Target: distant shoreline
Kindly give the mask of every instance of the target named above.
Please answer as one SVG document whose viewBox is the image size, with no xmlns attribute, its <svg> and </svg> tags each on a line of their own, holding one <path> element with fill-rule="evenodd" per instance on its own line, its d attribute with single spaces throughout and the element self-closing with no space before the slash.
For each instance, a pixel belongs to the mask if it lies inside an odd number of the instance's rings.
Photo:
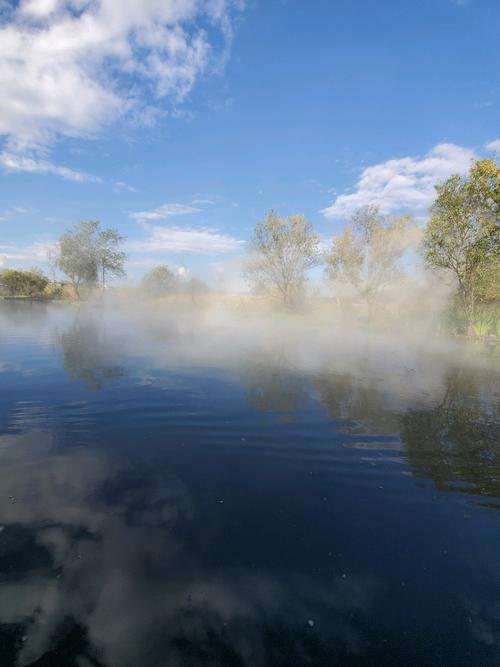
<svg viewBox="0 0 500 667">
<path fill-rule="evenodd" d="M 73 301 L 69 299 L 64 299 L 47 296 L 35 296 L 13 295 L 8 295 L 4 296 L 0 296 L 0 300 L 15 301 L 36 301 L 40 302 L 65 303 L 72 303 Z"/>
</svg>

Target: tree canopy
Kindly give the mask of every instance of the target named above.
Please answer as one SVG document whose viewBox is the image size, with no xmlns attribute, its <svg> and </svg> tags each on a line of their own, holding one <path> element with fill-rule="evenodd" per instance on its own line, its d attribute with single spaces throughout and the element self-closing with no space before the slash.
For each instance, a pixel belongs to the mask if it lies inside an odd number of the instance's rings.
<svg viewBox="0 0 500 667">
<path fill-rule="evenodd" d="M 274 211 L 270 211 L 264 220 L 256 225 L 253 236 L 248 245 L 249 256 L 246 268 L 246 276 L 255 290 L 279 298 L 286 307 L 295 307 L 302 297 L 307 278 L 307 271 L 318 262 L 318 252 L 319 238 L 312 226 L 303 215 L 292 215 L 287 218 L 280 217 Z"/>
<path fill-rule="evenodd" d="M 450 273 L 455 279 L 460 310 L 468 327 L 472 322 L 478 303 L 498 300 L 500 296 L 500 167 L 492 160 L 486 159 L 473 162 L 468 176 L 453 175 L 444 182 L 436 186 L 436 199 L 430 210 L 431 215 L 423 238 L 423 253 L 428 267 Z"/>
<path fill-rule="evenodd" d="M 154 297 L 164 296 L 173 292 L 176 286 L 176 278 L 174 274 L 167 265 L 160 265 L 153 268 L 144 275 L 141 282 L 141 289 L 146 292 L 147 295 Z"/>
<path fill-rule="evenodd" d="M 104 288 L 107 274 L 118 276 L 124 275 L 123 266 L 126 256 L 119 248 L 125 238 L 111 228 L 101 229 L 99 221 L 82 221 L 60 237 L 56 264 L 60 270 L 68 276 L 75 290 L 76 296 L 80 298 L 80 285 L 95 285 L 100 277 Z"/>
<path fill-rule="evenodd" d="M 124 265 L 126 254 L 119 249 L 125 238 L 112 228 L 107 228 L 99 232 L 97 236 L 97 262 L 100 270 L 101 284 L 105 288 L 106 280 L 106 273 L 116 277 L 125 276 Z"/>
<path fill-rule="evenodd" d="M 353 290 L 355 294 L 366 302 L 370 316 L 385 287 L 400 274 L 400 260 L 411 241 L 411 219 L 407 216 L 382 216 L 377 207 L 371 205 L 359 209 L 341 235 L 334 240 L 331 250 L 325 256 L 327 276 L 331 282 Z"/>
</svg>

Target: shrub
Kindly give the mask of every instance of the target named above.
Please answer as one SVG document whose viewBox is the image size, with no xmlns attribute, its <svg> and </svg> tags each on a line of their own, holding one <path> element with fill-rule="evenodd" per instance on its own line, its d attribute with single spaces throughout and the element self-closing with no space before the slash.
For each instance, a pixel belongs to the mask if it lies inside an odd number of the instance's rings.
<svg viewBox="0 0 500 667">
<path fill-rule="evenodd" d="M 12 269 L 5 269 L 0 274 L 0 285 L 2 285 L 9 295 L 16 296 L 37 296 L 42 294 L 49 283 L 48 278 L 38 269 L 27 271 Z"/>
</svg>

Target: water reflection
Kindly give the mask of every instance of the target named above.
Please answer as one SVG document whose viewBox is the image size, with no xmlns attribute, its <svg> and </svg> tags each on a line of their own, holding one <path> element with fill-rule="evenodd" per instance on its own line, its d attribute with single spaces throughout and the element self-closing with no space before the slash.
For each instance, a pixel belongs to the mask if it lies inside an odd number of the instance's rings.
<svg viewBox="0 0 500 667">
<path fill-rule="evenodd" d="M 0 375 L 0 414 L 7 414 L 0 436 L 0 660 L 1 666 L 106 667 L 225 665 L 251 666 L 407 664 L 413 655 L 417 664 L 498 664 L 500 572 L 497 512 L 500 487 L 498 374 L 485 363 L 460 362 L 441 353 L 382 339 L 366 341 L 308 331 L 273 336 L 247 322 L 241 332 L 233 322 L 202 322 L 200 318 L 140 320 L 118 313 L 60 311 L 36 319 L 28 348 L 15 334 L 29 329 L 29 316 L 10 320 L 9 344 L 20 346 L 15 369 Z M 383 449 L 385 438 L 395 449 L 391 456 L 370 461 L 355 445 Z M 444 492 L 438 506 L 431 485 Z M 55 377 L 60 390 L 51 391 Z"/>
<path fill-rule="evenodd" d="M 352 373 L 338 373 L 334 371 L 326 371 L 321 373 L 313 380 L 322 403 L 331 419 L 339 421 L 342 429 L 351 432 L 381 434 L 398 434 L 398 414 L 394 405 L 388 404 L 388 398 L 384 391 L 384 379 L 380 377 L 359 377 Z"/>
<path fill-rule="evenodd" d="M 250 406 L 257 410 L 267 412 L 282 412 L 290 414 L 295 412 L 308 400 L 307 376 L 294 366 L 290 358 L 283 349 L 274 354 L 257 354 L 249 360 L 245 360 L 241 370 L 241 378 L 247 392 L 247 400 Z"/>
<path fill-rule="evenodd" d="M 471 370 L 455 369 L 446 378 L 446 387 L 441 401 L 433 408 L 409 410 L 402 418 L 401 437 L 405 445 L 408 458 L 418 476 L 431 479 L 439 490 L 460 491 L 481 496 L 500 497 L 500 431 L 498 395 L 499 386 L 493 373 L 482 373 L 480 377 Z"/>
<path fill-rule="evenodd" d="M 188 664 L 288 665 L 291 655 L 306 660 L 330 659 L 340 652 L 359 653 L 366 642 L 361 624 L 353 618 L 368 611 L 375 592 L 373 580 L 351 574 L 347 582 L 338 573 L 329 575 L 328 584 L 302 572 L 282 574 L 235 565 L 222 568 L 216 563 L 209 567 L 212 539 L 221 528 L 215 514 L 204 512 L 182 480 L 165 474 L 165 470 L 137 469 L 85 447 L 60 448 L 52 433 L 38 430 L 0 438 L 0 485 L 10 500 L 1 504 L 1 563 L 4 577 L 0 584 L 0 654 L 5 664 L 28 665 L 106 665 L 119 667 Z M 311 632 L 307 621 L 311 616 L 329 619 L 320 639 Z"/>
<path fill-rule="evenodd" d="M 1 302 L 0 321 L 1 324 L 0 331 L 7 332 L 8 329 L 20 331 L 27 327 L 31 332 L 35 331 L 41 325 L 47 322 L 50 312 L 50 307 L 45 303 L 30 299 L 22 300 L 17 300 L 5 300 Z"/>
<path fill-rule="evenodd" d="M 123 350 L 123 340 L 115 334 L 108 333 L 105 326 L 97 324 L 94 320 L 77 316 L 71 327 L 60 335 L 60 341 L 63 353 L 63 360 L 64 368 L 72 378 L 82 380 L 89 390 L 100 390 L 106 381 L 113 380 L 123 377 L 126 373 L 125 367 L 116 364 L 117 357 Z"/>
</svg>

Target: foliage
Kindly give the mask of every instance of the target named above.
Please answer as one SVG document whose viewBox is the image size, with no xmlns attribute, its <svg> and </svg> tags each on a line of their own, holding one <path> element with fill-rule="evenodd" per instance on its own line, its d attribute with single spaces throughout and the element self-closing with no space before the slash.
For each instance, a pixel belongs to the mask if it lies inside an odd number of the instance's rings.
<svg viewBox="0 0 500 667">
<path fill-rule="evenodd" d="M 78 299 L 81 295 L 80 290 L 80 285 L 96 285 L 99 274 L 104 288 L 106 272 L 119 277 L 124 274 L 123 266 L 125 259 L 125 254 L 118 249 L 124 238 L 111 228 L 101 230 L 99 221 L 82 221 L 59 238 L 59 249 L 56 261 L 58 268 L 66 274 L 71 281 Z"/>
<path fill-rule="evenodd" d="M 83 221 L 61 236 L 59 240 L 59 252 L 56 261 L 57 267 L 68 276 L 74 288 L 77 298 L 80 299 L 80 288 L 81 284 L 92 285 L 97 282 L 97 260 L 95 250 L 95 236 L 99 225 L 98 221 Z"/>
<path fill-rule="evenodd" d="M 44 293 L 48 298 L 53 299 L 62 299 L 65 295 L 65 287 L 63 283 L 57 282 L 50 282 L 47 286 Z"/>
<path fill-rule="evenodd" d="M 155 297 L 164 296 L 173 292 L 176 286 L 176 279 L 174 274 L 167 265 L 159 265 L 145 274 L 141 283 L 141 289 L 150 296 Z"/>
<path fill-rule="evenodd" d="M 249 258 L 246 269 L 246 276 L 256 291 L 263 292 L 280 299 L 286 307 L 296 306 L 303 295 L 307 271 L 318 262 L 318 249 L 319 239 L 311 224 L 301 215 L 292 215 L 287 218 L 279 217 L 274 211 L 270 211 L 262 222 L 257 224 L 248 246 Z"/>
<path fill-rule="evenodd" d="M 123 266 L 127 255 L 123 251 L 119 250 L 119 246 L 125 241 L 125 238 L 112 228 L 108 228 L 99 232 L 97 239 L 97 261 L 100 271 L 102 287 L 105 287 L 106 275 L 107 273 L 117 277 L 125 276 L 125 272 Z"/>
<path fill-rule="evenodd" d="M 0 284 L 7 290 L 10 295 L 17 296 L 38 296 L 42 294 L 49 283 L 48 278 L 38 269 L 33 269 L 28 271 L 12 269 L 6 269 L 0 272 Z"/>
<path fill-rule="evenodd" d="M 411 219 L 407 216 L 382 216 L 376 206 L 366 206 L 356 212 L 350 223 L 339 237 L 334 240 L 331 250 L 326 256 L 326 273 L 331 282 L 354 290 L 355 294 L 366 302 L 370 317 L 374 306 L 379 299 L 384 288 L 400 274 L 399 261 L 410 244 L 411 238 Z"/>
<path fill-rule="evenodd" d="M 500 169 L 493 160 L 474 161 L 467 177 L 454 175 L 436 187 L 437 197 L 431 208 L 431 217 L 425 231 L 423 242 L 423 253 L 428 267 L 445 271 L 453 275 L 456 282 L 461 313 L 466 323 L 470 328 L 478 303 L 499 300 L 500 293 Z"/>
<path fill-rule="evenodd" d="M 473 317 L 471 321 L 471 328 L 474 334 L 478 337 L 483 337 L 488 335 L 489 331 L 493 324 L 493 320 L 491 316 L 484 312 L 482 313 L 476 313 Z"/>
</svg>

